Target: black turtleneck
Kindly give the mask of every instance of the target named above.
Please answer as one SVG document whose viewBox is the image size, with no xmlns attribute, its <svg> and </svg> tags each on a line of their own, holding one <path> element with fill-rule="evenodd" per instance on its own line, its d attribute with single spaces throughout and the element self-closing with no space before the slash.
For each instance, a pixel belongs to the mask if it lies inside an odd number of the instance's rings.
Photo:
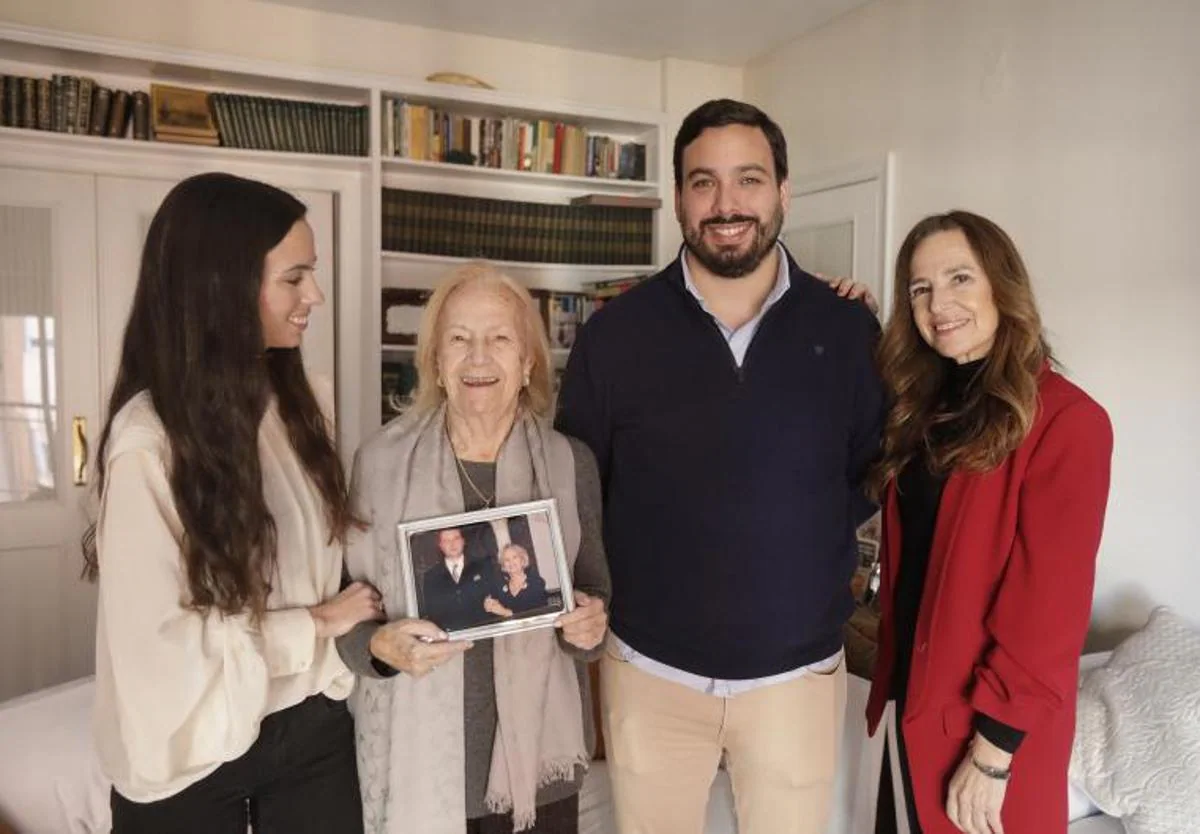
<svg viewBox="0 0 1200 834">
<path fill-rule="evenodd" d="M 892 680 L 892 695 L 896 699 L 899 713 L 903 714 L 909 679 L 918 617 L 925 589 L 925 583 L 940 502 L 948 473 L 933 471 L 926 453 L 922 451 L 908 463 L 898 477 L 898 499 L 901 534 L 901 559 L 893 601 L 895 648 L 895 664 Z M 952 411 L 961 406 L 985 360 L 981 359 L 962 364 L 946 361 L 940 410 Z M 978 712 L 974 726 L 988 741 L 1009 753 L 1015 752 L 1025 733 Z M 932 440 L 935 445 L 947 442 L 963 429 L 952 422 L 940 424 L 933 431 Z"/>
</svg>

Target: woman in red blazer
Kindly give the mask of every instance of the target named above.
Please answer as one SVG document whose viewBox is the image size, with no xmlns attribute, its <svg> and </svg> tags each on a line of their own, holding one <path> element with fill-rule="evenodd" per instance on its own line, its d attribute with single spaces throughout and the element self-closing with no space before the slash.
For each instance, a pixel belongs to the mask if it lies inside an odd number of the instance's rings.
<svg viewBox="0 0 1200 834">
<path fill-rule="evenodd" d="M 1074 727 L 1078 663 L 1089 620 L 1095 568 L 1109 486 L 1112 434 L 1106 411 L 1054 370 L 1024 264 L 1009 237 L 996 224 L 976 215 L 958 211 L 923 219 L 905 239 L 895 269 L 895 309 L 881 342 L 881 368 L 893 398 L 874 484 L 884 504 L 880 647 L 868 710 L 869 729 L 874 734 L 887 700 L 896 701 L 911 826 L 925 834 L 1062 834 L 1067 828 L 1067 771 Z"/>
</svg>

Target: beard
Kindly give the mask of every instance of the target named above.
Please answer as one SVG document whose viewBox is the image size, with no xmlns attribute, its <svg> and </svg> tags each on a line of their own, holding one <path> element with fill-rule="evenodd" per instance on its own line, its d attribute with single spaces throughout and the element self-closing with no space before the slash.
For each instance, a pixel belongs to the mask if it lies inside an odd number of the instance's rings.
<svg viewBox="0 0 1200 834">
<path fill-rule="evenodd" d="M 777 206 L 765 223 L 753 216 L 745 215 L 714 216 L 694 225 L 685 217 L 681 225 L 685 244 L 694 257 L 708 270 L 719 277 L 734 279 L 743 277 L 756 269 L 776 244 L 782 227 L 783 213 L 781 206 Z M 744 222 L 754 223 L 754 235 L 744 249 L 739 249 L 739 245 L 725 246 L 708 242 L 703 232 L 708 226 Z"/>
</svg>

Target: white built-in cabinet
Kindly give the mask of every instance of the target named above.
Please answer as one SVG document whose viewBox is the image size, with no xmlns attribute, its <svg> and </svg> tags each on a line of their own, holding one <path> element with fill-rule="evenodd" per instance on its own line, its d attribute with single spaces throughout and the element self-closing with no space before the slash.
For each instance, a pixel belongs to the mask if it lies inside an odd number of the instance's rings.
<svg viewBox="0 0 1200 834">
<path fill-rule="evenodd" d="M 79 579 L 93 459 L 139 265 L 141 245 L 151 216 L 172 184 L 198 172 L 220 170 L 269 182 L 296 194 L 308 207 L 319 253 L 318 276 L 329 300 L 306 333 L 306 364 L 336 381 L 338 448 L 347 464 L 362 439 L 380 422 L 381 290 L 386 286 L 430 288 L 462 259 L 382 251 L 382 188 L 390 187 L 559 204 L 588 193 L 667 197 L 663 174 L 664 114 L 531 99 L 503 92 L 451 86 L 408 79 L 343 73 L 0 24 L 0 74 L 47 78 L 55 74 L 86 76 L 107 87 L 147 90 L 152 81 L 224 92 L 368 107 L 369 154 L 355 157 L 180 145 L 0 127 L 0 700 L 91 673 L 94 663 L 95 589 Z M 647 145 L 646 181 L 615 180 L 490 169 L 402 159 L 382 155 L 383 110 L 393 96 L 476 116 L 555 120 Z M 649 270 L 654 264 L 603 267 L 566 264 L 509 263 L 504 270 L 531 287 L 575 291 L 587 282 Z"/>
</svg>

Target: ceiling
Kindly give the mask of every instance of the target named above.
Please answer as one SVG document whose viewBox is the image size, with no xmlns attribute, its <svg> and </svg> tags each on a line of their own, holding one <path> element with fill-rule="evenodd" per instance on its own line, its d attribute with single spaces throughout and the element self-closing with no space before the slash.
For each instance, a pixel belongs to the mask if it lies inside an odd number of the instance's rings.
<svg viewBox="0 0 1200 834">
<path fill-rule="evenodd" d="M 271 0 L 279 4 L 389 22 L 651 60 L 672 57 L 740 67 L 755 58 L 814 29 L 869 0 L 603 0 L 287 0 Z"/>
</svg>

